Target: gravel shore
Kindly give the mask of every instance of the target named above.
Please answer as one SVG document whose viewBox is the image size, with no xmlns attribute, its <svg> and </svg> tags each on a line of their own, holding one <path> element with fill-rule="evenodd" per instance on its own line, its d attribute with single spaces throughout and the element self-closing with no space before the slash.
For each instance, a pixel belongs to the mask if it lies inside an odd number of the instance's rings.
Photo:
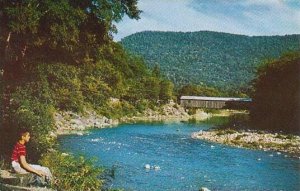
<svg viewBox="0 0 300 191">
<path fill-rule="evenodd" d="M 228 129 L 222 130 L 214 129 L 214 130 L 194 132 L 191 136 L 196 139 L 201 139 L 213 142 L 234 146 L 239 147 L 254 149 L 258 149 L 266 151 L 272 150 L 281 153 L 281 152 L 300 159 L 300 136 L 292 135 L 287 135 L 275 133 L 274 134 L 265 132 L 257 131 L 237 131 L 232 129 Z"/>
</svg>

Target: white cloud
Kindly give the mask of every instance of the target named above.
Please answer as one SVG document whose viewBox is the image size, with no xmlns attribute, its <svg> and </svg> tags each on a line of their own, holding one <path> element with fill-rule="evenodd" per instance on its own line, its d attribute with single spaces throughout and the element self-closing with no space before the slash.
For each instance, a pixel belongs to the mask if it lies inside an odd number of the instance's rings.
<svg viewBox="0 0 300 191">
<path fill-rule="evenodd" d="M 126 18 L 120 23 L 116 24 L 119 32 L 115 37 L 116 40 L 136 32 L 148 30 L 165 31 L 195 31 L 206 30 L 226 32 L 238 34 L 255 35 L 279 35 L 300 33 L 300 7 L 290 7 L 285 0 L 244 0 L 240 1 L 234 0 L 228 1 L 230 0 L 205 0 L 201 1 L 191 0 L 140 0 L 138 6 L 143 12 L 141 15 L 141 19 L 137 21 Z M 208 9 L 205 5 L 209 5 Z"/>
</svg>

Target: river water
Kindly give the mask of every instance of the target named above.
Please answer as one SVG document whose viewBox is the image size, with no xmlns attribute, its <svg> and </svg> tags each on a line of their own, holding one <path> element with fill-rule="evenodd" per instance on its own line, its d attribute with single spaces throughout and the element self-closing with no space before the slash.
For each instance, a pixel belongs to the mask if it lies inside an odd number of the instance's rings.
<svg viewBox="0 0 300 191">
<path fill-rule="evenodd" d="M 232 147 L 191 138 L 191 133 L 212 127 L 212 124 L 198 124 L 176 123 L 166 124 L 159 123 L 155 124 L 139 124 L 121 125 L 117 128 L 112 128 L 91 130 L 87 135 L 66 135 L 59 138 L 60 145 L 62 151 L 76 154 L 82 154 L 88 157 L 98 157 L 97 165 L 115 169 L 115 175 L 110 185 L 111 188 L 122 188 L 126 190 L 151 191 L 169 190 L 188 191 L 197 191 L 202 187 L 206 187 L 211 190 L 296 190 L 300 190 L 300 160 L 279 153 L 245 149 Z M 149 169 L 144 168 L 148 163 L 152 167 Z"/>
</svg>

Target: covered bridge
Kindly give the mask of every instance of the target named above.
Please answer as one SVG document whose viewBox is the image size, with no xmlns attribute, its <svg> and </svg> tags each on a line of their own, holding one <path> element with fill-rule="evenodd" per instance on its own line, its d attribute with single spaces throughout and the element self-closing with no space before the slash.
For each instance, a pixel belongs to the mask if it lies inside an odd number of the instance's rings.
<svg viewBox="0 0 300 191">
<path fill-rule="evenodd" d="M 222 109 L 249 109 L 252 100 L 249 98 L 241 98 L 221 97 L 213 97 L 193 96 L 181 96 L 180 101 L 181 106 L 185 107 L 186 108 L 203 108 Z"/>
</svg>

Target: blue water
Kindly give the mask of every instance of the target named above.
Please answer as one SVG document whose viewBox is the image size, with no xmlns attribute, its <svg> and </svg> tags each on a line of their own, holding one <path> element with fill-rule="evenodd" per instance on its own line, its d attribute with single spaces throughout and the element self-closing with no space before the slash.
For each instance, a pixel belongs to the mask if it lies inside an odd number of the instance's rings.
<svg viewBox="0 0 300 191">
<path fill-rule="evenodd" d="M 173 124 L 145 124 L 121 125 L 117 128 L 100 129 L 90 131 L 88 135 L 81 136 L 75 135 L 62 136 L 59 138 L 61 149 L 65 152 L 70 152 L 74 154 L 82 154 L 89 157 L 98 157 L 98 165 L 110 168 L 115 167 L 115 177 L 111 184 L 111 188 L 124 188 L 125 190 L 154 191 L 165 190 L 196 191 L 203 186 L 213 190 L 300 190 L 300 160 L 275 153 L 255 150 L 250 150 L 217 144 L 191 138 L 191 133 L 212 127 L 207 124 L 195 124 L 175 123 Z M 159 166 L 160 170 L 152 169 L 148 170 L 144 168 L 147 163 L 153 166 Z"/>
</svg>

